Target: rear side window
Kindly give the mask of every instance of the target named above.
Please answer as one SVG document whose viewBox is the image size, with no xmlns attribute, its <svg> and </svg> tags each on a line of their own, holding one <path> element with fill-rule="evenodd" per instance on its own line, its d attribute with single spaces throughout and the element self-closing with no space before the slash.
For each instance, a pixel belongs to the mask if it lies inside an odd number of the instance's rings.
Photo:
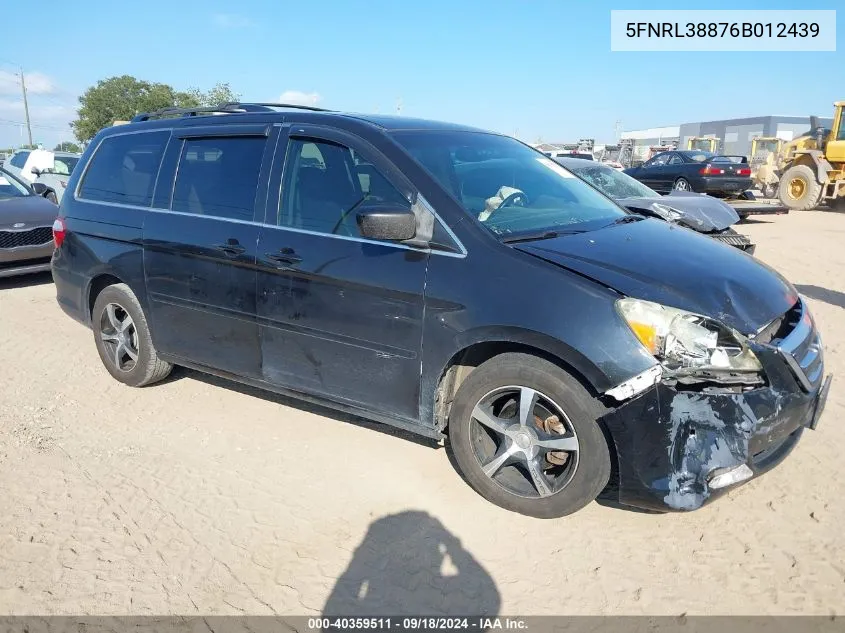
<svg viewBox="0 0 845 633">
<path fill-rule="evenodd" d="M 189 139 L 184 141 L 174 187 L 171 209 L 175 211 L 247 221 L 253 220 L 256 195 L 261 164 L 266 142 L 265 137 L 221 137 Z"/>
<path fill-rule="evenodd" d="M 80 197 L 87 200 L 128 204 L 142 206 L 150 206 L 157 173 L 170 132 L 155 132 L 153 133 L 131 134 L 107 137 L 101 142 L 86 171 L 80 189 Z"/>
</svg>

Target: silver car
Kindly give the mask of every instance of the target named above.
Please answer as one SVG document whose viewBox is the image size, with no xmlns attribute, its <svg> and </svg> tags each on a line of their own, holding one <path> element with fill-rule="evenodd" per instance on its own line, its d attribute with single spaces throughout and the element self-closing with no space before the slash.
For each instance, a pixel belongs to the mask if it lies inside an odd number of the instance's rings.
<svg viewBox="0 0 845 633">
<path fill-rule="evenodd" d="M 44 197 L 57 204 L 61 201 L 70 175 L 82 156 L 82 155 L 65 152 L 54 152 L 53 167 L 38 171 L 37 170 L 35 183 L 43 183 L 49 190 Z"/>
</svg>

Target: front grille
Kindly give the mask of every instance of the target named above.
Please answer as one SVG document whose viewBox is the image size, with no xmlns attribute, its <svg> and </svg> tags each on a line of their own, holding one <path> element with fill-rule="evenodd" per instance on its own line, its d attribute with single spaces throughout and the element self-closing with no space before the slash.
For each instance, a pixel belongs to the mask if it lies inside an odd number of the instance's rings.
<svg viewBox="0 0 845 633">
<path fill-rule="evenodd" d="M 0 231 L 0 249 L 6 249 L 31 246 L 37 246 L 44 245 L 52 241 L 52 227 L 38 227 L 33 229 L 20 231 Z"/>
<path fill-rule="evenodd" d="M 716 240 L 743 249 L 750 245 L 751 243 L 750 239 L 746 236 L 734 233 L 727 233 L 723 234 L 714 234 L 710 236 Z"/>
<path fill-rule="evenodd" d="M 763 344 L 775 344 L 780 340 L 784 339 L 796 326 L 801 320 L 803 312 L 803 306 L 800 299 L 792 308 L 782 315 L 778 317 L 759 331 L 754 338 L 756 342 Z"/>
<path fill-rule="evenodd" d="M 821 382 L 823 371 L 823 358 L 821 337 L 816 328 L 808 307 L 803 300 L 799 300 L 788 312 L 764 328 L 755 338 L 758 342 L 771 344 L 780 351 L 804 389 L 809 392 L 814 390 Z"/>
</svg>

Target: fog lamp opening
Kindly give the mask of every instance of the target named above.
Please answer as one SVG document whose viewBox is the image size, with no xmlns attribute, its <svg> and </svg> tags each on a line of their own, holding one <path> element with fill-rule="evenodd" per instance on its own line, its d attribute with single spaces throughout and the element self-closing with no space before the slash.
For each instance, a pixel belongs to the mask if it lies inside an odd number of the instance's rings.
<svg viewBox="0 0 845 633">
<path fill-rule="evenodd" d="M 738 466 L 729 468 L 718 468 L 712 471 L 708 476 L 708 484 L 711 489 L 720 489 L 750 479 L 754 473 L 745 463 Z"/>
</svg>

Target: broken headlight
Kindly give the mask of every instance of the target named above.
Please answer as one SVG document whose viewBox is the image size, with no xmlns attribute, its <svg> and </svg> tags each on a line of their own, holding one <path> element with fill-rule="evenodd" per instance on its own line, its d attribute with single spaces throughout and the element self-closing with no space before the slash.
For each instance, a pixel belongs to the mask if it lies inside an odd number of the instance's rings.
<svg viewBox="0 0 845 633">
<path fill-rule="evenodd" d="M 682 310 L 647 301 L 624 297 L 616 303 L 621 314 L 637 338 L 654 357 L 668 370 L 698 369 L 702 370 L 740 372 L 760 372 L 762 368 L 759 361 L 747 344 L 746 338 L 738 332 L 712 319 Z"/>
</svg>

